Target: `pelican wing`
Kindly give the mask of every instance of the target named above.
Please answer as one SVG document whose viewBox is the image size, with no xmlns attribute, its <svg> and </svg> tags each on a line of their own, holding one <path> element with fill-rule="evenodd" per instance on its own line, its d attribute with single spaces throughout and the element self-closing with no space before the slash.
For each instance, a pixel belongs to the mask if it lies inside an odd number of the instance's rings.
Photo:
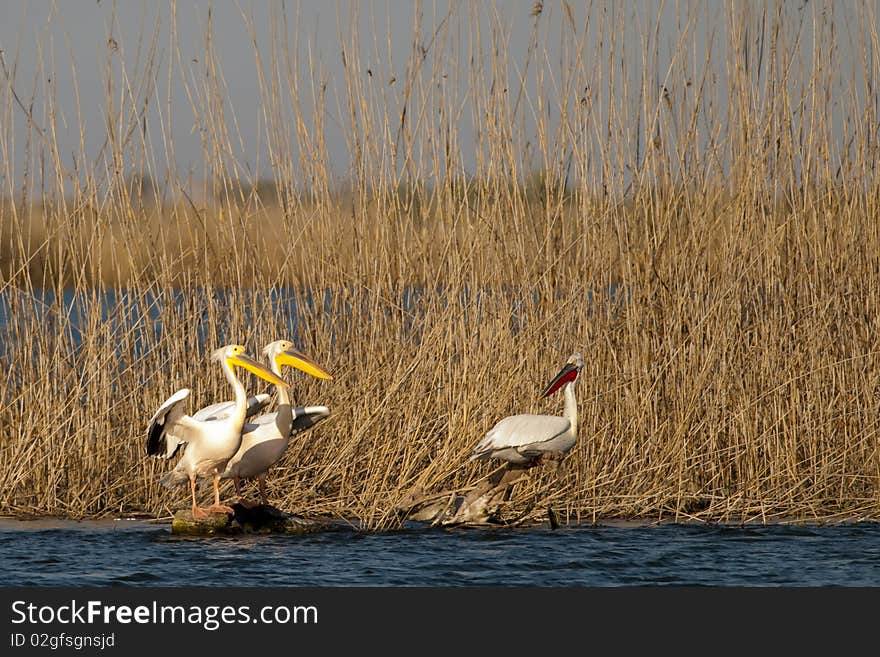
<svg viewBox="0 0 880 657">
<path fill-rule="evenodd" d="M 190 391 L 187 387 L 177 391 L 162 404 L 148 423 L 146 449 L 148 455 L 168 459 L 172 458 L 180 447 L 197 439 L 201 430 L 200 423 L 184 413 L 183 401 L 189 396 Z"/>
<path fill-rule="evenodd" d="M 185 415 L 182 403 L 190 394 L 190 389 L 182 388 L 166 399 L 148 422 L 147 432 L 146 451 L 148 455 L 158 457 L 171 458 L 177 450 L 182 441 L 168 431 Z"/>
<path fill-rule="evenodd" d="M 306 431 L 331 415 L 329 407 L 323 406 L 311 406 L 309 407 L 296 407 L 292 409 L 293 419 L 289 437 Z M 273 412 L 261 415 L 255 418 L 251 418 L 241 431 L 243 435 L 251 432 L 264 425 L 275 424 L 277 413 Z"/>
<path fill-rule="evenodd" d="M 226 401 L 209 405 L 199 410 L 190 417 L 199 421 L 206 421 L 224 419 L 230 415 L 234 409 L 235 405 L 235 401 Z M 261 393 L 254 396 L 249 397 L 246 417 L 249 418 L 255 415 L 267 407 L 271 400 L 271 395 L 266 393 Z"/>
<path fill-rule="evenodd" d="M 242 434 L 249 433 L 262 426 L 276 423 L 277 412 L 272 412 L 270 413 L 263 414 L 254 418 L 250 418 L 244 426 L 242 430 Z"/>
<path fill-rule="evenodd" d="M 303 433 L 330 416 L 330 408 L 326 406 L 311 406 L 309 407 L 297 407 L 293 409 L 293 419 L 290 434 L 291 437 L 299 433 Z"/>
<path fill-rule="evenodd" d="M 557 416 L 524 414 L 504 418 L 497 423 L 475 447 L 470 460 L 474 460 L 495 450 L 509 448 L 516 448 L 535 443 L 546 442 L 568 431 L 571 425 L 568 419 Z"/>
</svg>

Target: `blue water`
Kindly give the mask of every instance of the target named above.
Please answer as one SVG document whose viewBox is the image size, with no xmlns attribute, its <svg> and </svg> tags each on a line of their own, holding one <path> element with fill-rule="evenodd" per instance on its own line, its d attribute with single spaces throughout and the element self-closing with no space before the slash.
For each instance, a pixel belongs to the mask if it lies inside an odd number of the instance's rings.
<svg viewBox="0 0 880 657">
<path fill-rule="evenodd" d="M 0 585 L 73 586 L 160 586 L 164 585 L 251 586 L 621 586 L 644 585 L 780 586 L 880 586 L 880 523 L 859 523 L 830 526 L 762 526 L 732 527 L 688 525 L 607 526 L 549 529 L 411 529 L 381 533 L 345 531 L 303 536 L 262 535 L 197 539 L 172 536 L 169 526 L 137 521 L 118 521 L 111 523 L 70 523 L 43 530 L 36 524 L 6 522 L 0 528 Z"/>
</svg>

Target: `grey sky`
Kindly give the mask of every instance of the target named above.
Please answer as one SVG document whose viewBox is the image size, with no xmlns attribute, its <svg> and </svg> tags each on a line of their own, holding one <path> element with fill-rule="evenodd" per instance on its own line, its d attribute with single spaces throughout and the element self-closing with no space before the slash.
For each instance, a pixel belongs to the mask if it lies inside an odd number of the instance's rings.
<svg viewBox="0 0 880 657">
<path fill-rule="evenodd" d="M 261 57 L 271 56 L 271 23 L 278 18 L 280 3 L 195 0 L 191 2 L 114 2 L 103 0 L 7 2 L 1 4 L 0 45 L 18 95 L 27 105 L 33 98 L 34 118 L 42 128 L 54 123 L 62 159 L 71 168 L 80 151 L 80 127 L 87 160 L 98 156 L 106 134 L 105 78 L 110 63 L 117 101 L 122 90 L 120 58 L 124 58 L 129 75 L 137 79 L 136 65 L 143 63 L 151 35 L 156 31 L 160 72 L 157 76 L 158 100 L 147 115 L 154 160 L 160 168 L 170 159 L 162 144 L 157 113 L 170 109 L 175 155 L 181 177 L 203 175 L 202 143 L 182 81 L 186 77 L 196 89 L 205 57 L 205 37 L 209 6 L 215 50 L 228 88 L 223 92 L 234 112 L 233 151 L 241 169 L 263 177 L 270 173 L 254 47 L 248 32 L 246 17 L 252 17 Z M 346 117 L 339 29 L 347 30 L 357 7 L 361 37 L 360 66 L 380 79 L 403 78 L 413 41 L 414 2 L 350 2 L 287 2 L 289 44 L 298 46 L 302 71 L 308 71 L 308 57 L 320 64 L 321 78 L 328 83 L 327 130 L 329 156 L 337 176 L 346 176 L 350 160 L 349 146 L 333 123 L 350 125 Z M 663 7 L 658 40 L 671 52 L 681 29 L 681 16 L 696 11 L 699 19 L 692 29 L 692 49 L 699 57 L 714 29 L 726 29 L 724 2 L 699 3 L 678 1 L 659 4 L 635 2 L 607 3 L 626 26 L 629 63 L 638 69 L 641 36 L 653 29 L 659 5 Z M 510 2 L 452 3 L 458 9 L 451 37 L 466 41 L 469 12 L 476 11 L 483 34 L 500 25 L 505 34 L 512 80 L 525 64 L 532 27 L 532 0 L 518 0 Z M 541 32 L 542 68 L 552 74 L 560 45 L 556 40 L 566 16 L 562 2 L 546 1 Z M 21 175 L 26 119 L 5 97 L 7 106 L 3 161 L 13 163 L 13 178 Z M 598 53 L 598 26 L 606 3 L 570 2 L 576 24 L 582 27 L 588 14 L 594 17 L 586 43 Z M 449 9 L 450 2 L 439 0 L 418 4 L 423 17 L 422 38 L 425 43 Z M 840 40 L 852 39 L 852 32 L 871 27 L 858 24 L 857 12 L 838 5 L 835 10 Z M 822 13 L 815 3 L 788 2 L 793 25 L 802 12 Z M 169 29 L 175 12 L 180 58 L 175 54 Z M 462 143 L 472 139 L 473 121 L 460 122 Z M 808 23 L 802 46 L 807 59 L 814 45 Z M 60 113 L 54 122 L 46 113 L 51 94 Z M 308 93 L 301 94 L 307 115 L 311 110 Z M 18 185 L 3 180 L 4 194 Z M 111 37 L 118 49 L 110 54 L 108 41 Z M 725 47 L 716 31 L 716 49 Z M 714 71 L 722 77 L 726 73 L 720 66 Z M 388 36 L 391 60 L 384 40 Z M 172 78 L 166 74 L 171 61 Z"/>
<path fill-rule="evenodd" d="M 59 2 L 40 0 L 26 2 L 4 1 L 0 26 L 0 48 L 14 76 L 14 88 L 26 104 L 34 94 L 34 113 L 38 124 L 50 124 L 43 101 L 52 92 L 61 114 L 57 123 L 62 154 L 66 152 L 68 165 L 78 147 L 79 127 L 83 127 L 86 153 L 95 157 L 104 141 L 106 120 L 105 83 L 109 63 L 108 38 L 112 38 L 119 47 L 116 56 L 125 58 L 131 76 L 138 61 L 143 62 L 150 37 L 159 24 L 157 44 L 163 72 L 172 61 L 171 98 L 175 150 L 181 173 L 201 170 L 201 144 L 181 77 L 187 75 L 198 78 L 204 59 L 209 6 L 215 51 L 221 64 L 240 138 L 235 146 L 245 167 L 258 167 L 266 174 L 265 135 L 259 135 L 262 107 L 253 46 L 246 21 L 251 17 L 263 58 L 269 54 L 270 21 L 281 5 L 265 2 L 197 1 L 174 3 L 89 1 Z M 407 2 L 287 2 L 292 43 L 297 37 L 304 71 L 308 69 L 308 56 L 319 62 L 330 85 L 328 127 L 330 157 L 336 170 L 347 167 L 349 149 L 331 125 L 339 118 L 339 81 L 343 80 L 339 27 L 351 21 L 353 7 L 359 8 L 364 68 L 386 69 L 390 63 L 378 61 L 371 37 L 373 16 L 381 32 L 384 25 L 391 26 L 391 53 L 395 68 L 404 69 L 411 47 L 415 4 Z M 510 44 L 524 50 L 530 27 L 531 2 L 519 0 L 499 6 L 498 11 L 510 21 Z M 25 119 L 17 107 L 13 113 L 17 147 L 13 160 L 20 175 Z M 447 2 L 421 4 L 427 30 L 445 15 Z M 177 62 L 169 39 L 173 9 L 182 57 Z M 158 75 L 161 100 L 166 99 L 166 75 Z M 118 65 L 113 68 L 118 94 L 120 77 Z M 309 97 L 303 93 L 302 100 L 309 108 Z M 81 114 L 77 113 L 77 91 Z"/>
</svg>

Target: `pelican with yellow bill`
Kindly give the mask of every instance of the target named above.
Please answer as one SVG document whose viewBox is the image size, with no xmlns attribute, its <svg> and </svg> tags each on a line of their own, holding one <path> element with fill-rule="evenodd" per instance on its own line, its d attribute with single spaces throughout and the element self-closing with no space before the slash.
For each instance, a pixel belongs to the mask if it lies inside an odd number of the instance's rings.
<svg viewBox="0 0 880 657">
<path fill-rule="evenodd" d="M 241 444 L 235 455 L 230 459 L 221 477 L 234 479 L 240 503 L 246 507 L 256 506 L 244 498 L 241 480 L 257 478 L 262 505 L 269 505 L 266 487 L 267 471 L 282 458 L 293 436 L 305 432 L 330 416 L 330 408 L 326 406 L 307 406 L 293 407 L 287 387 L 277 385 L 277 396 L 278 406 L 275 412 L 267 413 L 251 419 L 244 425 Z M 280 377 L 282 365 L 292 367 L 319 379 L 334 380 L 332 376 L 310 358 L 295 349 L 293 344 L 286 340 L 277 340 L 265 346 L 263 354 L 268 358 L 272 371 Z"/>
<path fill-rule="evenodd" d="M 236 375 L 234 367 L 242 368 L 279 387 L 286 387 L 284 380 L 263 365 L 247 356 L 243 346 L 234 344 L 219 348 L 211 354 L 211 360 L 218 363 L 234 391 L 234 403 L 223 412 L 216 412 L 207 417 L 201 412 L 191 416 L 185 413 L 183 402 L 190 394 L 190 389 L 182 388 L 169 397 L 159 408 L 147 424 L 146 452 L 149 456 L 170 459 L 181 449 L 183 453 L 174 469 L 161 479 L 162 486 L 171 487 L 189 482 L 192 494 L 192 513 L 195 518 L 203 518 L 212 513 L 233 513 L 232 509 L 220 503 L 219 479 L 229 460 L 240 447 L 242 430 L 249 412 L 249 400 L 244 386 Z M 212 477 L 214 490 L 214 504 L 206 508 L 198 506 L 196 496 L 197 477 Z M 250 408 L 254 407 L 252 398 Z"/>
</svg>

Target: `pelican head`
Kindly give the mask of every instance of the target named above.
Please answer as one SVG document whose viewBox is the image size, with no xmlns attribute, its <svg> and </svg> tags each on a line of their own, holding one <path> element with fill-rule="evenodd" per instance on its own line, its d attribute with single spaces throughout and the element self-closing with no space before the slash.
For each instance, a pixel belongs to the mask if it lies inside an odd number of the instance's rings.
<svg viewBox="0 0 880 657">
<path fill-rule="evenodd" d="M 265 346 L 262 353 L 278 366 L 279 370 L 281 365 L 289 365 L 318 378 L 324 379 L 333 380 L 333 376 L 328 373 L 311 359 L 302 353 L 295 349 L 292 342 L 285 340 L 277 340 Z"/>
<path fill-rule="evenodd" d="M 549 383 L 541 395 L 542 399 L 552 394 L 566 385 L 575 381 L 583 368 L 584 364 L 584 360 L 580 353 L 574 352 L 568 359 L 565 365 Z"/>
<path fill-rule="evenodd" d="M 245 354 L 245 349 L 243 345 L 231 344 L 216 350 L 211 355 L 211 361 L 226 362 L 231 368 L 236 366 L 247 370 L 273 384 L 288 387 L 286 382 L 267 368 Z"/>
</svg>

